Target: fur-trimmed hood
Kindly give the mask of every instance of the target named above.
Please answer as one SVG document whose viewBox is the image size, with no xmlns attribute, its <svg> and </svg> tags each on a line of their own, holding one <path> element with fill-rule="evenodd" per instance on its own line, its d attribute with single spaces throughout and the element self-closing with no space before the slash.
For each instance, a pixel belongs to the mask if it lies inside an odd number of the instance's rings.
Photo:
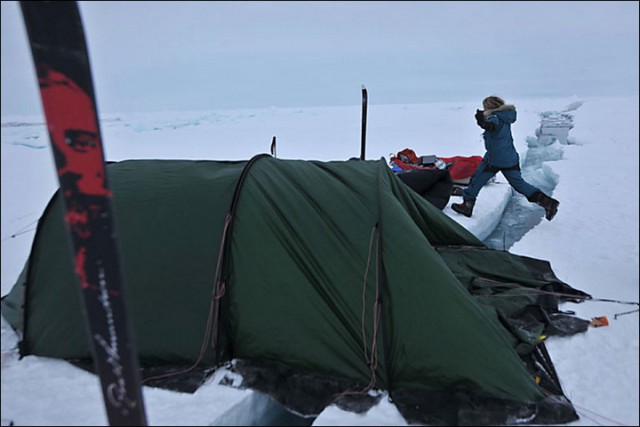
<svg viewBox="0 0 640 427">
<path fill-rule="evenodd" d="M 511 124 L 515 122 L 517 117 L 516 109 L 514 105 L 509 104 L 505 104 L 495 109 L 487 110 L 483 113 L 487 121 L 492 122 L 497 125 L 501 122 Z"/>
<path fill-rule="evenodd" d="M 486 118 L 494 113 L 501 111 L 512 110 L 516 111 L 516 109 L 515 105 L 509 104 L 503 104 L 503 105 L 495 109 L 485 109 L 483 113 Z"/>
</svg>

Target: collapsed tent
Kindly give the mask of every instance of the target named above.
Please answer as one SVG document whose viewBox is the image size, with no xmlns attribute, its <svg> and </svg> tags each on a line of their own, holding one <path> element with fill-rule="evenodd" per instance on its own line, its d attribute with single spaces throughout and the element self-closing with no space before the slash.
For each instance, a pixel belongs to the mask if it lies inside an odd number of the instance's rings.
<svg viewBox="0 0 640 427">
<path fill-rule="evenodd" d="M 590 297 L 556 278 L 548 262 L 492 250 L 397 178 L 384 161 L 302 161 L 259 156 L 249 161 L 132 160 L 109 164 L 108 169 L 129 303 L 141 366 L 147 369 L 195 365 L 213 368 L 232 361 L 245 378 L 245 385 L 268 393 L 289 408 L 304 415 L 317 415 L 325 406 L 338 401 L 348 407 L 349 396 L 366 396 L 367 390 L 386 390 L 407 421 L 434 424 L 563 423 L 578 419 L 573 406 L 564 395 L 543 341 L 544 334 L 569 334 L 586 329 L 586 322 L 558 311 L 558 302 Z M 41 217 L 29 259 L 13 290 L 2 301 L 2 314 L 21 335 L 21 353 L 74 360 L 92 357 L 67 241 L 60 197 L 54 196 Z"/>
<path fill-rule="evenodd" d="M 437 169 L 433 170 L 421 169 L 415 169 L 398 172 L 395 175 L 410 188 L 416 192 L 439 209 L 444 209 L 448 203 L 453 189 L 453 183 L 449 171 Z"/>
</svg>

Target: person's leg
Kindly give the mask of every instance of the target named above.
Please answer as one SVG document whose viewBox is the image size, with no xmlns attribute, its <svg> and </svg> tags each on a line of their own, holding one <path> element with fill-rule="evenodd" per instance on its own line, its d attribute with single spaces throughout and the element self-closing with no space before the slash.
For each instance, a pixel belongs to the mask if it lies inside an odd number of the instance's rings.
<svg viewBox="0 0 640 427">
<path fill-rule="evenodd" d="M 518 192 L 526 197 L 530 200 L 531 196 L 535 193 L 540 191 L 538 188 L 530 184 L 523 179 L 521 172 L 519 168 L 515 169 L 510 169 L 501 171 L 511 186 Z"/>
<path fill-rule="evenodd" d="M 522 178 L 521 172 L 518 168 L 513 170 L 503 170 L 502 172 L 509 183 L 515 190 L 527 197 L 528 201 L 537 204 L 545 209 L 545 216 L 547 220 L 551 221 L 558 211 L 559 202 L 543 193 L 540 189 L 528 183 Z"/>
<path fill-rule="evenodd" d="M 459 204 L 452 204 L 451 208 L 456 212 L 471 218 L 477 196 L 480 191 L 487 182 L 499 171 L 488 164 L 483 160 L 478 167 L 470 181 L 470 185 L 462 191 L 463 202 Z"/>
<path fill-rule="evenodd" d="M 559 204 L 559 201 L 551 197 L 540 191 L 536 191 L 529 199 L 529 201 L 537 204 L 545 209 L 545 215 L 546 219 L 550 221 L 553 219 L 557 212 Z"/>
<path fill-rule="evenodd" d="M 471 179 L 468 187 L 463 190 L 462 196 L 464 201 L 475 201 L 480 191 L 489 180 L 496 174 L 498 170 L 492 167 L 486 163 L 484 159 L 478 166 L 474 174 Z"/>
</svg>

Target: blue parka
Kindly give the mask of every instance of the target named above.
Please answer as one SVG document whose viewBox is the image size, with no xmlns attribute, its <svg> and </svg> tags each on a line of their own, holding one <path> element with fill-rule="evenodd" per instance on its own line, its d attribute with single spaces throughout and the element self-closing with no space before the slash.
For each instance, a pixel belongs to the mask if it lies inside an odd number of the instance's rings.
<svg viewBox="0 0 640 427">
<path fill-rule="evenodd" d="M 492 166 L 499 168 L 508 168 L 519 165 L 519 156 L 515 148 L 511 131 L 511 124 L 515 122 L 517 115 L 515 106 L 511 105 L 503 105 L 497 110 L 491 112 L 485 119 L 488 122 L 494 124 L 494 129 L 485 131 L 483 135 L 486 152 L 484 158 L 485 162 Z"/>
</svg>

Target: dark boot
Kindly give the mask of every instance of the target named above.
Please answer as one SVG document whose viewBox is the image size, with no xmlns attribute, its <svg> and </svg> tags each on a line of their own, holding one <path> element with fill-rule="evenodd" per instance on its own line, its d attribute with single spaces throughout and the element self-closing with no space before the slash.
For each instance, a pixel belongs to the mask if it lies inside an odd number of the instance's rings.
<svg viewBox="0 0 640 427">
<path fill-rule="evenodd" d="M 451 207 L 454 211 L 467 217 L 471 217 L 475 203 L 475 201 L 467 200 L 460 204 L 452 204 Z"/>
<path fill-rule="evenodd" d="M 456 186 L 455 185 L 452 189 L 451 194 L 453 196 L 463 196 L 463 188 Z"/>
<path fill-rule="evenodd" d="M 547 220 L 551 221 L 556 214 L 558 209 L 559 203 L 557 200 L 552 198 L 541 192 L 537 192 L 535 195 L 534 202 L 545 209 L 545 216 Z"/>
</svg>

